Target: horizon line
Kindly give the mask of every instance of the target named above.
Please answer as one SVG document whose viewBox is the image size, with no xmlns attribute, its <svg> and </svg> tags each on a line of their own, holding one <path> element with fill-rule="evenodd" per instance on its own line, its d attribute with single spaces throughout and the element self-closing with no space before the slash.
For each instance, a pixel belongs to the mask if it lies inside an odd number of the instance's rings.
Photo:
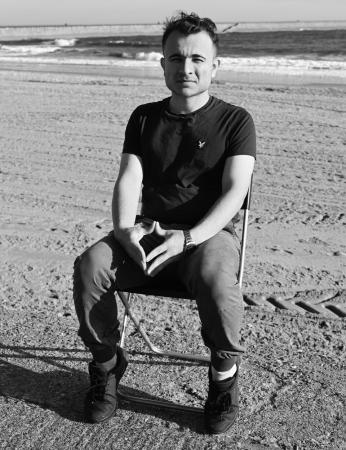
<svg viewBox="0 0 346 450">
<path fill-rule="evenodd" d="M 163 21 L 161 22 L 157 22 L 149 23 L 145 22 L 135 23 L 128 22 L 124 23 L 93 23 L 89 24 L 77 23 L 71 23 L 47 24 L 36 24 L 14 25 L 0 25 L 0 28 L 6 28 L 10 27 L 14 28 L 43 27 L 78 27 L 109 26 L 123 26 L 136 25 L 145 26 L 162 25 L 166 22 Z M 271 20 L 249 21 L 240 21 L 236 20 L 224 21 L 215 21 L 216 24 L 225 24 L 230 23 L 245 24 L 278 23 L 295 23 L 306 22 L 304 23 L 323 22 L 327 23 L 332 22 L 346 22 L 346 18 L 344 19 L 310 19 L 306 20 L 302 19 L 290 20 Z"/>
</svg>

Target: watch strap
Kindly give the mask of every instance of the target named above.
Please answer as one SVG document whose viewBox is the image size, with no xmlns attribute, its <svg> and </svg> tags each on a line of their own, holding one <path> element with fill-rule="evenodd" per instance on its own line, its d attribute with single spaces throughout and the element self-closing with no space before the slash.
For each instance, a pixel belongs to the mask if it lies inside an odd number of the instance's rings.
<svg viewBox="0 0 346 450">
<path fill-rule="evenodd" d="M 184 249 L 183 251 L 185 252 L 192 249 L 196 247 L 196 245 L 192 238 L 189 230 L 183 230 L 184 236 Z"/>
</svg>

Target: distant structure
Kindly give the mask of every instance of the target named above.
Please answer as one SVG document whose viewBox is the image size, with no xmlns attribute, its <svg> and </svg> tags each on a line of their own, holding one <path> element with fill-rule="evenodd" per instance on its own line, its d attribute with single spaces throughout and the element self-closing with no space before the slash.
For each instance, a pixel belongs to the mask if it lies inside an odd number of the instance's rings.
<svg viewBox="0 0 346 450">
<path fill-rule="evenodd" d="M 237 22 L 233 24 L 228 26 L 224 29 L 223 28 L 222 33 L 228 32 L 229 31 L 233 28 L 234 28 L 239 25 L 239 22 Z"/>
</svg>

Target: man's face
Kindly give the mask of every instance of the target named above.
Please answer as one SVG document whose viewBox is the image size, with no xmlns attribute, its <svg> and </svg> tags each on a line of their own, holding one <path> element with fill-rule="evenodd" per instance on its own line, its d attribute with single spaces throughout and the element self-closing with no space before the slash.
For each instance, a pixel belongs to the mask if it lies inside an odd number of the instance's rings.
<svg viewBox="0 0 346 450">
<path fill-rule="evenodd" d="M 219 63 L 214 45 L 209 35 L 204 31 L 186 36 L 176 31 L 169 35 L 164 48 L 164 58 L 160 61 L 164 70 L 164 74 L 167 87 L 171 90 L 173 94 L 186 98 L 200 95 L 208 90 L 212 79 L 215 76 Z"/>
</svg>

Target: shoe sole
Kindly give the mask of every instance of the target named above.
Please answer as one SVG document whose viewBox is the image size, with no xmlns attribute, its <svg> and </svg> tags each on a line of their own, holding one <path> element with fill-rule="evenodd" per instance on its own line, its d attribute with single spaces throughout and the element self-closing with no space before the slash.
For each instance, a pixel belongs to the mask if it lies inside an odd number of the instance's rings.
<svg viewBox="0 0 346 450">
<path fill-rule="evenodd" d="M 221 434 L 223 434 L 230 430 L 231 428 L 235 423 L 238 417 L 239 413 L 239 408 L 235 417 L 233 421 L 224 429 L 219 431 L 211 429 L 208 424 L 205 423 L 205 428 L 208 434 L 216 435 Z"/>
</svg>

